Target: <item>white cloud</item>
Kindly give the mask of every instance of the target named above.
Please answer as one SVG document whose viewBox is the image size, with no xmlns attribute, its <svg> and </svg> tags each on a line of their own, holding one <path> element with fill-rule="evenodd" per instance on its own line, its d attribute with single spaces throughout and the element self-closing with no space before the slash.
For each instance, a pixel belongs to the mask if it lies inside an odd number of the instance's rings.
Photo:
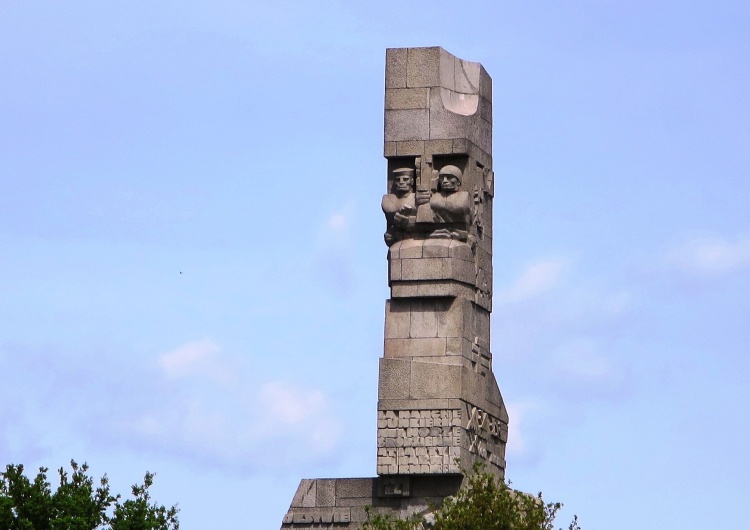
<svg viewBox="0 0 750 530">
<path fill-rule="evenodd" d="M 167 377 L 171 379 L 181 379 L 188 376 L 206 377 L 225 384 L 231 384 L 235 379 L 232 368 L 228 365 L 227 360 L 221 357 L 219 346 L 208 340 L 187 342 L 171 351 L 159 356 L 159 364 Z"/>
<path fill-rule="evenodd" d="M 529 264 L 511 287 L 496 294 L 500 302 L 517 302 L 532 298 L 549 291 L 557 285 L 566 266 L 566 262 L 560 259 L 550 259 Z"/>
<path fill-rule="evenodd" d="M 666 263 L 689 273 L 710 274 L 719 274 L 729 272 L 736 269 L 750 265 L 750 238 L 737 239 L 732 241 L 715 237 L 696 237 L 668 251 L 666 255 Z"/>
<path fill-rule="evenodd" d="M 523 421 L 527 413 L 535 407 L 534 403 L 530 402 L 508 402 L 506 406 L 509 418 L 508 440 L 506 449 L 509 456 L 519 457 L 524 455 L 528 450 L 527 445 L 522 433 Z"/>
<path fill-rule="evenodd" d="M 341 429 L 337 421 L 331 415 L 328 402 L 325 396 L 320 390 L 301 387 L 285 382 L 273 381 L 262 386 L 260 390 L 260 402 L 264 410 L 264 420 L 263 427 L 266 432 L 286 438 L 290 433 L 304 436 L 306 449 L 311 452 L 317 453 L 331 449 L 341 436 Z"/>
<path fill-rule="evenodd" d="M 340 231 L 344 230 L 348 228 L 350 222 L 349 215 L 344 213 L 336 213 L 331 216 L 326 223 L 327 230 L 336 231 Z"/>
<path fill-rule="evenodd" d="M 328 217 L 319 230 L 314 257 L 314 268 L 315 280 L 337 295 L 347 295 L 350 291 L 352 286 L 353 266 L 352 262 L 353 244 L 350 232 L 354 209 L 354 203 L 350 201 L 344 205 L 340 211 L 333 213 Z"/>
<path fill-rule="evenodd" d="M 60 349 L 52 347 L 30 352 L 11 352 L 6 360 L 0 354 L 0 367 L 9 381 L 35 381 L 35 392 L 29 392 L 20 385 L 0 385 L 0 402 L 14 403 L 13 407 L 0 407 L 0 448 L 14 458 L 23 460 L 45 448 L 36 443 L 53 435 L 58 444 L 85 442 L 95 447 L 119 448 L 128 451 L 149 451 L 184 460 L 185 464 L 227 469 L 240 473 L 266 468 L 278 469 L 332 458 L 342 434 L 339 422 L 325 394 L 317 388 L 297 385 L 282 380 L 258 384 L 253 366 L 225 352 L 214 342 L 203 340 L 188 342 L 145 363 L 133 357 L 104 355 L 97 351 L 76 355 L 60 355 Z M 39 366 L 50 367 L 40 373 Z"/>
<path fill-rule="evenodd" d="M 326 404 L 324 395 L 318 390 L 309 390 L 295 387 L 279 381 L 273 381 L 262 386 L 260 390 L 260 398 L 269 415 L 284 424 L 293 425 L 301 423 L 306 419 L 315 415 L 325 408 Z"/>
<path fill-rule="evenodd" d="M 167 377 L 178 379 L 196 373 L 200 373 L 206 368 L 218 368 L 217 355 L 220 350 L 219 346 L 208 340 L 200 340 L 186 343 L 171 351 L 160 356 L 159 363 Z"/>
<path fill-rule="evenodd" d="M 612 358 L 601 353 L 600 348 L 595 340 L 588 338 L 579 338 L 562 346 L 554 352 L 551 358 L 551 367 L 550 374 L 552 387 L 564 396 L 579 399 L 621 398 L 629 392 L 629 372 L 626 367 L 622 366 Z"/>
</svg>

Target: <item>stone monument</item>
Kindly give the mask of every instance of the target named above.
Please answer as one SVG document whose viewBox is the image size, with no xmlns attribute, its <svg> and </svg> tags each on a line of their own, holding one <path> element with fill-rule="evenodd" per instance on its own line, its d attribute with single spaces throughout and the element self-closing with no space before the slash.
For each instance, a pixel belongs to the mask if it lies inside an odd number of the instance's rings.
<svg viewBox="0 0 750 530">
<path fill-rule="evenodd" d="M 380 361 L 377 420 L 377 478 L 303 479 L 282 522 L 282 530 L 357 528 L 366 518 L 365 506 L 372 506 L 375 512 L 404 515 L 427 510 L 458 490 L 463 478 L 462 471 L 480 459 L 493 474 L 504 477 L 508 416 L 492 370 L 490 347 L 490 314 L 492 307 L 492 208 L 494 176 L 492 169 L 492 80 L 480 64 L 460 60 L 439 47 L 388 49 L 386 53 L 385 97 L 385 157 L 387 161 L 387 192 L 381 204 L 386 220 L 385 242 L 388 247 L 388 279 L 391 299 L 386 300 L 384 354 Z"/>
</svg>

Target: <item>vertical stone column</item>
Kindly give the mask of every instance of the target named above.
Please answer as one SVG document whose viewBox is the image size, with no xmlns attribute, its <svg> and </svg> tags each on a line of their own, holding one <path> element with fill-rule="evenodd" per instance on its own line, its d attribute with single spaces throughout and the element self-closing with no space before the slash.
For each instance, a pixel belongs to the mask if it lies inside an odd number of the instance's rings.
<svg viewBox="0 0 750 530">
<path fill-rule="evenodd" d="M 360 527 L 367 518 L 365 506 L 372 506 L 376 513 L 400 516 L 425 513 L 459 490 L 462 480 L 461 471 L 480 459 L 497 476 L 504 476 L 508 417 L 492 369 L 490 346 L 490 314 L 492 307 L 492 200 L 493 196 L 491 80 L 480 64 L 460 60 L 439 47 L 386 50 L 385 155 L 388 161 L 387 191 L 381 202 L 386 220 L 390 298 L 386 303 L 384 353 L 379 370 L 377 448 L 377 478 L 303 479 L 281 524 L 282 530 L 329 530 Z"/>
<path fill-rule="evenodd" d="M 387 193 L 381 202 L 386 218 L 390 299 L 386 302 L 384 355 L 380 362 L 378 412 L 377 475 L 451 474 L 471 467 L 474 461 L 481 458 L 496 475 L 504 476 L 508 417 L 493 373 L 490 349 L 490 314 L 492 307 L 492 200 L 494 192 L 492 165 L 492 80 L 480 64 L 460 60 L 439 47 L 386 50 L 385 155 L 388 161 Z"/>
</svg>

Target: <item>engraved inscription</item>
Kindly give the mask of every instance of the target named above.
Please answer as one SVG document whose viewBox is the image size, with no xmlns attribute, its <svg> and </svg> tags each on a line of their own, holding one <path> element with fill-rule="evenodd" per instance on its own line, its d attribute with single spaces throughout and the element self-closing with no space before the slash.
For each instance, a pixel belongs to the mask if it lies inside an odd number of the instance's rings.
<svg viewBox="0 0 750 530">
<path fill-rule="evenodd" d="M 461 410 L 443 409 L 441 410 L 416 410 L 378 411 L 378 451 L 377 464 L 378 474 L 427 473 L 451 473 L 461 471 L 455 460 L 459 457 L 462 441 Z"/>
<path fill-rule="evenodd" d="M 469 451 L 492 464 L 503 467 L 504 463 L 502 456 L 504 452 L 504 444 L 507 437 L 507 425 L 480 408 L 465 403 L 467 421 L 464 426 L 467 434 L 469 445 Z"/>
<path fill-rule="evenodd" d="M 351 520 L 351 512 L 350 508 L 332 508 L 328 509 L 322 508 L 317 508 L 313 509 L 308 509 L 303 511 L 299 510 L 291 510 L 283 517 L 282 524 L 303 525 L 331 523 L 349 523 Z"/>
</svg>

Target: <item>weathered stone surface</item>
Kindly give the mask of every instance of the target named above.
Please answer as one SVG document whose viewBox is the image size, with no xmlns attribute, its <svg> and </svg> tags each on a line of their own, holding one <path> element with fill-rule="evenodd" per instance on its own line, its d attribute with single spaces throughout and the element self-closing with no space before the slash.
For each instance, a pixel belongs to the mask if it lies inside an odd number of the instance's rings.
<svg viewBox="0 0 750 530">
<path fill-rule="evenodd" d="M 390 141 L 396 142 L 410 140 L 419 140 L 425 138 L 429 133 L 429 109 L 408 109 L 406 110 L 387 110 L 385 120 L 385 128 Z"/>
<path fill-rule="evenodd" d="M 409 390 L 411 377 L 411 359 L 380 358 L 379 383 L 379 396 L 383 396 L 384 399 L 410 399 L 410 394 Z"/>
<path fill-rule="evenodd" d="M 399 89 L 393 88 L 386 93 L 385 108 L 389 110 L 414 109 L 424 109 L 427 105 L 429 101 L 429 88 L 409 88 Z"/>
</svg>

